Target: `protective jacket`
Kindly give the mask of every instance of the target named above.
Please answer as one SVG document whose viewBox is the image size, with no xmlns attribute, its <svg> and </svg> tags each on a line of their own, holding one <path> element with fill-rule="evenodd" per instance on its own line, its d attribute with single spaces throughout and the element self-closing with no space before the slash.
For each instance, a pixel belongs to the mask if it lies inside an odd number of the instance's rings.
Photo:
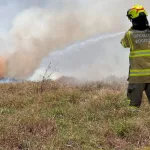
<svg viewBox="0 0 150 150">
<path fill-rule="evenodd" d="M 129 72 L 129 82 L 132 83 L 150 83 L 150 28 L 147 29 L 142 31 L 138 30 L 135 30 L 131 28 L 126 33 L 124 37 L 121 41 L 121 44 L 126 48 L 130 48 L 129 63 L 130 63 Z"/>
</svg>

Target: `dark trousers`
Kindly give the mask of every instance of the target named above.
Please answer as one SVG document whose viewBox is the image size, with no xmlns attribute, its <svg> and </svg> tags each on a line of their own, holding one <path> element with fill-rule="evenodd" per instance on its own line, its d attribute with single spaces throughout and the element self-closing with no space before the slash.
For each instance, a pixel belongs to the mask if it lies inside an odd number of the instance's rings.
<svg viewBox="0 0 150 150">
<path fill-rule="evenodd" d="M 130 101 L 130 106 L 133 106 L 140 107 L 142 99 L 143 93 L 144 90 L 149 101 L 150 103 L 150 83 L 129 83 L 127 92 L 127 96 Z"/>
</svg>

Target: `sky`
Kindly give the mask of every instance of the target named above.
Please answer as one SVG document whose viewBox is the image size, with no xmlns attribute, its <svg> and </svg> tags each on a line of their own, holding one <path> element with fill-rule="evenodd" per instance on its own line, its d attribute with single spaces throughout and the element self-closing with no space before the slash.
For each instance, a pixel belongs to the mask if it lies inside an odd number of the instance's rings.
<svg viewBox="0 0 150 150">
<path fill-rule="evenodd" d="M 76 0 L 78 1 L 70 0 L 32 0 L 10 0 L 0 0 L 0 18 L 1 22 L 0 27 L 1 31 L 10 29 L 14 18 L 16 16 L 21 12 L 26 9 L 33 7 L 39 7 L 53 9 L 61 9 L 62 6 L 63 8 L 65 4 L 70 5 L 78 7 L 80 6 L 85 7 L 90 4 L 90 5 L 93 4 L 93 5 L 98 2 L 99 3 L 100 1 L 101 6 L 110 6 L 111 4 L 110 12 L 113 8 L 114 7 L 115 9 L 117 4 L 119 7 L 119 12 L 121 8 L 125 10 L 126 10 L 132 5 L 137 3 L 144 4 L 146 8 L 150 10 L 147 6 L 148 6 L 149 2 L 148 0 L 141 1 L 137 0 L 130 1 L 128 0 L 100 0 L 102 1 L 96 0 Z M 101 9 L 101 8 L 102 7 L 98 8 Z M 100 6 L 99 4 L 98 7 Z M 111 5 L 112 4 L 114 5 Z M 119 5 L 120 4 L 122 5 Z M 125 7 L 126 6 L 128 7 Z"/>
<path fill-rule="evenodd" d="M 46 7 L 47 3 L 47 0 L 20 0 L 22 1 L 18 0 L 0 0 L 0 22 L 1 20 L 0 27 L 0 31 L 3 32 L 5 31 L 6 32 L 11 29 L 13 20 L 18 14 L 24 10 L 29 8 L 32 7 Z"/>
</svg>

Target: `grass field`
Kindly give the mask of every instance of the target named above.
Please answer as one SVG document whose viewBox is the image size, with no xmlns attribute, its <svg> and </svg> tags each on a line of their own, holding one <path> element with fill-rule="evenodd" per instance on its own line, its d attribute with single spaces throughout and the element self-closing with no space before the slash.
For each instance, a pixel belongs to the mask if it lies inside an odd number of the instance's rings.
<svg viewBox="0 0 150 150">
<path fill-rule="evenodd" d="M 27 82 L 23 83 L 3 84 L 0 85 L 0 150 L 150 150 L 150 107 L 144 95 L 144 97 L 142 105 L 138 112 L 133 112 L 128 109 L 128 103 L 126 97 L 126 84 L 121 83 L 121 84 L 116 83 L 106 84 L 99 82 L 89 83 L 82 85 L 63 85 L 65 84 L 51 81 L 47 81 L 42 83 L 33 83 Z"/>
</svg>

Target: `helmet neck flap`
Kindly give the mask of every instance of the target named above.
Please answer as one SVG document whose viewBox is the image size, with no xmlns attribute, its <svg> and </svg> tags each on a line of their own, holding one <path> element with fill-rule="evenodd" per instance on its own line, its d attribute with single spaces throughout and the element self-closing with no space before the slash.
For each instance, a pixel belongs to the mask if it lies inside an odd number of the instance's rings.
<svg viewBox="0 0 150 150">
<path fill-rule="evenodd" d="M 136 18 L 131 20 L 132 24 L 132 29 L 139 30 L 144 30 L 149 28 L 149 23 L 146 16 L 140 16 Z"/>
</svg>

